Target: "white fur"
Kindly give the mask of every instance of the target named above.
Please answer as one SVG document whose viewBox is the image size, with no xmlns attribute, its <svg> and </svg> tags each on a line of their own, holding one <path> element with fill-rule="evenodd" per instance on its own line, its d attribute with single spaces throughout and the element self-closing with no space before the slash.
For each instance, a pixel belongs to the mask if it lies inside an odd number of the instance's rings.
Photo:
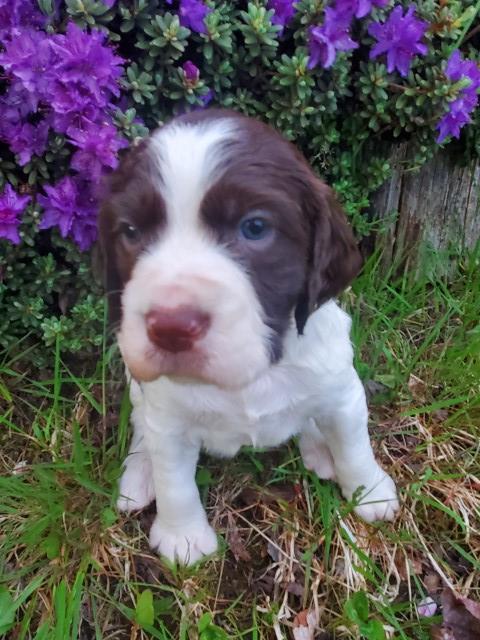
<svg viewBox="0 0 480 640">
<path fill-rule="evenodd" d="M 300 434 L 300 446 L 306 465 L 323 477 L 335 477 L 348 500 L 360 487 L 364 487 L 356 511 L 364 520 L 393 519 L 398 503 L 394 483 L 374 459 L 368 435 L 367 423 L 368 415 L 363 387 L 353 367 L 353 355 L 349 337 L 350 319 L 332 300 L 319 308 L 308 320 L 303 336 L 298 336 L 293 325 L 286 338 L 284 356 L 278 364 L 269 367 L 253 381 L 238 389 L 226 389 L 213 385 L 174 380 L 166 377 L 139 386 L 132 381 L 131 391 L 135 408 L 132 418 L 135 431 L 134 448 L 137 453 L 129 457 L 121 486 L 120 509 L 129 508 L 134 502 L 139 509 L 150 502 L 154 484 L 157 503 L 157 515 L 150 537 L 152 546 L 171 560 L 190 563 L 215 550 L 215 537 L 207 521 L 195 483 L 195 467 L 201 447 L 217 455 L 233 456 L 242 445 L 277 446 L 295 434 Z M 144 463 L 145 458 L 151 459 L 151 466 Z M 140 475 L 143 493 L 137 482 Z"/>
</svg>

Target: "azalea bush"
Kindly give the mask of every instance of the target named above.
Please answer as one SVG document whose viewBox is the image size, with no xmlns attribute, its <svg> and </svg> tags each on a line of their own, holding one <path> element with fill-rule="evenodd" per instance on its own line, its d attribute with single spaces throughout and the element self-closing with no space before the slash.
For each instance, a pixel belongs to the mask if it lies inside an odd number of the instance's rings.
<svg viewBox="0 0 480 640">
<path fill-rule="evenodd" d="M 99 284 L 92 275 L 97 211 L 104 175 L 116 167 L 120 151 L 174 114 L 214 106 L 228 107 L 269 122 L 301 148 L 316 170 L 334 185 L 359 235 L 369 233 L 375 222 L 365 215 L 371 194 L 389 177 L 388 158 L 394 141 L 412 141 L 412 167 L 419 167 L 439 149 L 454 140 L 469 156 L 480 152 L 478 104 L 480 31 L 478 2 L 454 0 L 395 1 L 391 0 L 259 0 L 252 2 L 199 0 L 0 0 L 0 346 L 36 343 L 53 344 L 60 335 L 71 351 L 89 353 L 100 344 L 104 313 Z"/>
</svg>

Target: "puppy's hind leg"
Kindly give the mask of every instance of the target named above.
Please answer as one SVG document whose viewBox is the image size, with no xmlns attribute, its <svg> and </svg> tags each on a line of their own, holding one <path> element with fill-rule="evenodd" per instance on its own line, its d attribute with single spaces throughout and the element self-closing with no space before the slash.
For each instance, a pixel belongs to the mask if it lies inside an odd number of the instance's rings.
<svg viewBox="0 0 480 640">
<path fill-rule="evenodd" d="M 299 448 L 305 468 L 313 472 L 322 479 L 329 480 L 336 480 L 334 464 L 332 455 L 324 437 L 320 430 L 315 423 L 313 419 L 310 419 L 302 430 L 299 439 Z"/>
<path fill-rule="evenodd" d="M 368 411 L 363 387 L 353 367 L 349 375 L 345 375 L 338 382 L 336 389 L 331 389 L 331 397 L 335 397 L 335 402 L 331 406 L 329 413 L 321 423 L 323 435 L 333 458 L 337 481 L 345 497 L 350 500 L 358 493 L 358 502 L 355 508 L 356 513 L 369 523 L 375 520 L 392 520 L 400 507 L 394 482 L 375 460 L 368 433 Z"/>
</svg>

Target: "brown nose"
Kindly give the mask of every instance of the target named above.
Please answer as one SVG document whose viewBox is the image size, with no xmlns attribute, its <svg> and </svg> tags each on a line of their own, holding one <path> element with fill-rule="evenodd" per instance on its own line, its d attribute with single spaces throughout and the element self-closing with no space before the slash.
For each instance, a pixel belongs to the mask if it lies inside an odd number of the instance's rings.
<svg viewBox="0 0 480 640">
<path fill-rule="evenodd" d="M 191 307 L 183 306 L 174 309 L 156 308 L 150 311 L 146 316 L 147 335 L 152 343 L 160 349 L 173 353 L 191 350 L 195 342 L 205 335 L 210 325 L 210 317 L 207 313 Z"/>
</svg>

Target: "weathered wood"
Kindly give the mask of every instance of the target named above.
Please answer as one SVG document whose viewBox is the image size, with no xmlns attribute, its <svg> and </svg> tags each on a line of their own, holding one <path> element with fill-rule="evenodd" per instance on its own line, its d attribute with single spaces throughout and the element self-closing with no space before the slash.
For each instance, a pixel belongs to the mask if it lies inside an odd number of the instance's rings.
<svg viewBox="0 0 480 640">
<path fill-rule="evenodd" d="M 386 221 L 387 233 L 382 242 L 386 264 L 399 263 L 415 271 L 425 266 L 425 248 L 454 258 L 462 249 L 473 249 L 480 240 L 480 163 L 478 159 L 467 166 L 460 166 L 446 150 L 441 151 L 429 162 L 417 171 L 406 170 L 410 156 L 409 145 L 399 145 L 393 152 L 390 160 L 393 170 L 392 178 L 375 194 L 372 204 L 375 217 Z"/>
</svg>

